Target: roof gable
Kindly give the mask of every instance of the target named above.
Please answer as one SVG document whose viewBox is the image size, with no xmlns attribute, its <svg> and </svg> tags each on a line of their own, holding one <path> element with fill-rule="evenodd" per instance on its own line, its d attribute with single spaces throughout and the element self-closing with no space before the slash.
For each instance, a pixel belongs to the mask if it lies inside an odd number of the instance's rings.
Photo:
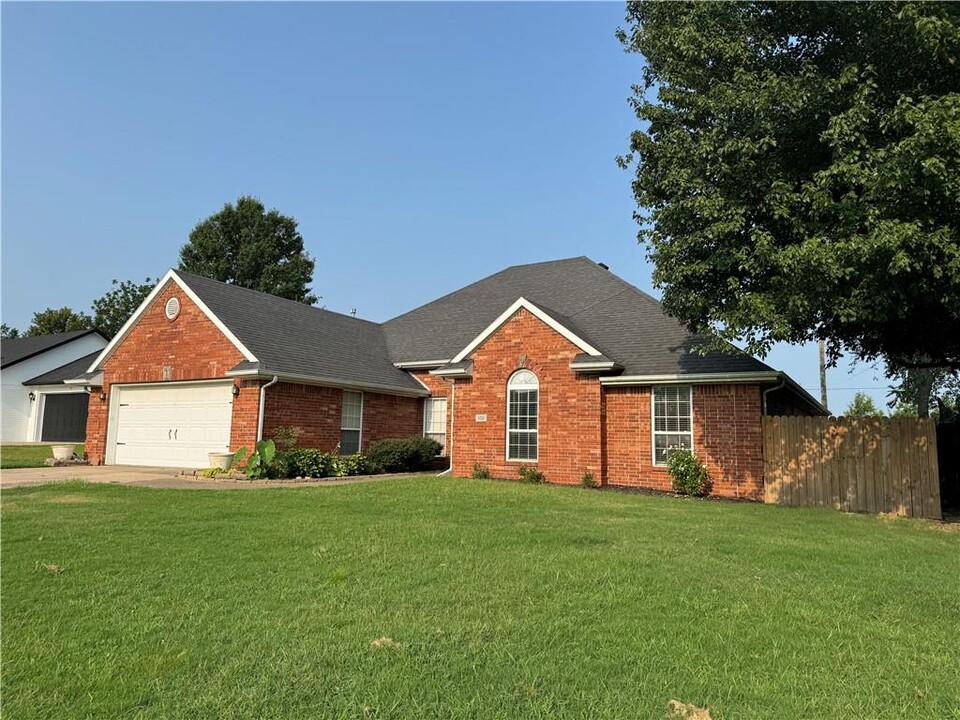
<svg viewBox="0 0 960 720">
<path fill-rule="evenodd" d="M 459 363 L 466 358 L 487 339 L 496 332 L 512 317 L 521 309 L 525 309 L 552 329 L 573 344 L 584 353 L 593 356 L 601 356 L 602 353 L 577 334 L 569 327 L 570 323 L 565 324 L 552 316 L 545 310 L 521 296 L 513 303 L 469 343 L 452 358 L 451 363 Z"/>
<path fill-rule="evenodd" d="M 97 357 L 87 370 L 88 373 L 93 373 L 101 369 L 103 364 L 114 352 L 119 345 L 125 340 L 137 323 L 152 305 L 155 300 L 170 283 L 175 283 L 248 361 L 256 363 L 257 359 L 223 322 L 183 280 L 176 271 L 171 269 L 159 280 L 157 284 L 114 337 Z"/>
</svg>

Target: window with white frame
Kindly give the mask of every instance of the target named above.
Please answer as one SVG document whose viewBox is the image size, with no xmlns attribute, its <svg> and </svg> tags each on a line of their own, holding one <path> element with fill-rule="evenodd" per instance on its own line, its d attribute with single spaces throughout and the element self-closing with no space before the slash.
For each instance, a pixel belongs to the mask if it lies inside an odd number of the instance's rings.
<svg viewBox="0 0 960 720">
<path fill-rule="evenodd" d="M 441 456 L 446 454 L 447 401 L 446 398 L 426 398 L 424 404 L 424 424 L 423 433 L 425 437 L 435 440 L 442 445 Z"/>
<path fill-rule="evenodd" d="M 533 372 L 522 368 L 514 373 L 508 381 L 507 436 L 507 460 L 529 460 L 536 461 L 538 457 L 538 420 L 539 386 L 537 378 Z"/>
<path fill-rule="evenodd" d="M 363 399 L 363 392 L 343 391 L 340 442 L 340 455 L 349 455 L 358 453 L 360 449 L 362 421 Z"/>
<path fill-rule="evenodd" d="M 653 431 L 654 465 L 666 465 L 671 450 L 677 448 L 693 449 L 691 386 L 654 386 L 653 391 Z"/>
</svg>

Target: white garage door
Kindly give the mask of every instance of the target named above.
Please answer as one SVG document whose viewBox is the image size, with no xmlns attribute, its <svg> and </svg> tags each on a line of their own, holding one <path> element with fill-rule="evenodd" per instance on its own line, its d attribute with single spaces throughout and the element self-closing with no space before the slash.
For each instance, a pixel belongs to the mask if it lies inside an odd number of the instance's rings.
<svg viewBox="0 0 960 720">
<path fill-rule="evenodd" d="M 115 429 L 113 463 L 120 465 L 139 465 L 198 468 L 209 467 L 208 453 L 229 451 L 232 410 L 232 383 L 218 384 L 174 384 L 159 386 L 117 386 L 113 392 L 113 416 L 110 421 Z"/>
</svg>

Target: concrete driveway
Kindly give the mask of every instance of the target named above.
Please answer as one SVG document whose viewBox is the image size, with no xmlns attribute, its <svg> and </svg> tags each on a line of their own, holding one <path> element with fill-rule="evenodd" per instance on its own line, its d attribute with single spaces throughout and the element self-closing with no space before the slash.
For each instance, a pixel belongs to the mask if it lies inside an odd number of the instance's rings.
<svg viewBox="0 0 960 720">
<path fill-rule="evenodd" d="M 12 488 L 76 480 L 94 483 L 109 483 L 160 488 L 238 490 L 274 487 L 317 487 L 375 481 L 398 476 L 368 476 L 325 479 L 321 481 L 295 483 L 272 481 L 262 482 L 225 479 L 219 480 L 193 477 L 192 470 L 184 471 L 178 468 L 162 468 L 138 466 L 97 466 L 76 465 L 70 466 L 0 470 L 0 490 Z M 183 471 L 191 474 L 181 475 Z"/>
</svg>

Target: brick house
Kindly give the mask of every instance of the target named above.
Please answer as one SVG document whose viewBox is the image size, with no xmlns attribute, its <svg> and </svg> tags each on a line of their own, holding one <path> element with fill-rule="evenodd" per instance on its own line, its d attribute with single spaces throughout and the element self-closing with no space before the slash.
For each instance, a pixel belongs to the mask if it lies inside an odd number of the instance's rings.
<svg viewBox="0 0 960 720">
<path fill-rule="evenodd" d="M 511 267 L 380 325 L 178 271 L 169 272 L 80 380 L 91 388 L 86 450 L 93 463 L 205 467 L 207 452 L 250 447 L 283 425 L 302 428 L 301 444 L 350 454 L 382 438 L 426 434 L 442 442 L 454 475 L 467 477 L 478 463 L 496 477 L 515 478 L 520 464 L 536 465 L 552 483 L 578 483 L 586 471 L 602 484 L 668 489 L 665 461 L 668 447 L 688 446 L 708 465 L 718 495 L 761 499 L 763 470 L 761 420 L 763 414 L 825 414 L 821 406 L 786 375 L 741 352 L 693 353 L 699 341 L 663 311 L 655 300 L 586 257 Z"/>
</svg>

